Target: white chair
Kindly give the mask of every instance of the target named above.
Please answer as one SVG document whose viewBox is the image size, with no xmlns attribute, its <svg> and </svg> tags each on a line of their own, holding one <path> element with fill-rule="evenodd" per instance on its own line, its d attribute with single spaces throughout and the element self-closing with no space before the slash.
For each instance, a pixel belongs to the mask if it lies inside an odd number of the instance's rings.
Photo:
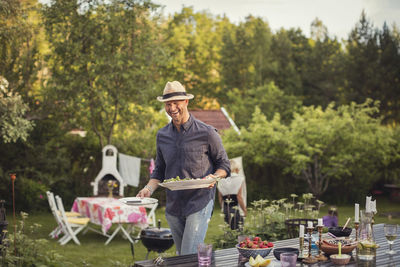
<svg viewBox="0 0 400 267">
<path fill-rule="evenodd" d="M 81 231 L 87 227 L 90 220 L 90 219 L 86 217 L 84 218 L 74 217 L 76 218 L 68 218 L 65 211 L 62 200 L 59 196 L 55 196 L 56 201 L 59 213 L 58 215 L 56 211 L 56 215 L 61 223 L 61 228 L 65 235 L 59 240 L 59 241 L 61 245 L 65 245 L 67 243 L 72 239 L 76 244 L 80 245 L 80 243 L 77 237 L 77 236 Z"/>
<path fill-rule="evenodd" d="M 56 215 L 56 212 L 59 216 L 60 215 L 59 211 L 58 211 L 53 192 L 48 191 L 46 192 L 50 208 L 55 218 L 57 223 L 57 227 L 48 235 L 53 238 L 58 238 L 59 235 L 64 233 L 62 230 L 61 223 Z M 66 216 L 69 217 L 80 217 L 81 215 L 80 213 L 74 212 L 66 212 Z"/>
</svg>

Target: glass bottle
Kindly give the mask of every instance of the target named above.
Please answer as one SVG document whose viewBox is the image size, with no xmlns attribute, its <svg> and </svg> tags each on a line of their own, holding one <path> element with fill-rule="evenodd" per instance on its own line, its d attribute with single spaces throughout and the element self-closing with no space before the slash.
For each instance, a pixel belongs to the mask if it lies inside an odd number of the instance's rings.
<svg viewBox="0 0 400 267">
<path fill-rule="evenodd" d="M 357 248 L 357 253 L 358 259 L 366 261 L 374 260 L 376 256 L 376 250 L 378 246 L 375 241 L 373 230 L 373 212 L 366 212 L 363 209 L 360 213 L 360 224 L 358 236 L 359 236 L 359 240 Z"/>
</svg>

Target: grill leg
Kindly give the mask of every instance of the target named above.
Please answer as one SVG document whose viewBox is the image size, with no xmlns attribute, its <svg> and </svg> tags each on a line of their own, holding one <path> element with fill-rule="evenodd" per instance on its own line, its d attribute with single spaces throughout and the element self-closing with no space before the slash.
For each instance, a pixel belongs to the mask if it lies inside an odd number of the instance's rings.
<svg viewBox="0 0 400 267">
<path fill-rule="evenodd" d="M 150 252 L 150 251 L 149 249 L 146 255 L 146 261 L 148 258 L 148 256 Z"/>
</svg>

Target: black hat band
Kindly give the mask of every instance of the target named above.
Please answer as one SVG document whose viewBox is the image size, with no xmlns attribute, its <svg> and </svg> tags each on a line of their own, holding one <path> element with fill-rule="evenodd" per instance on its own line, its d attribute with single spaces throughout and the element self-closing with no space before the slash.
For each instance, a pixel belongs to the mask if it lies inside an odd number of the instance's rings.
<svg viewBox="0 0 400 267">
<path fill-rule="evenodd" d="M 167 99 L 175 96 L 185 96 L 188 94 L 185 92 L 173 92 L 175 93 L 171 93 L 163 95 L 163 99 Z"/>
</svg>

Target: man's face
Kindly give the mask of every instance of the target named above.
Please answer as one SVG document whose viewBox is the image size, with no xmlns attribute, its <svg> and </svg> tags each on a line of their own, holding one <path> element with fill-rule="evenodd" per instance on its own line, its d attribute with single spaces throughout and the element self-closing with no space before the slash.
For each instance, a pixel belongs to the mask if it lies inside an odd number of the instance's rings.
<svg viewBox="0 0 400 267">
<path fill-rule="evenodd" d="M 165 109 L 167 113 L 172 119 L 174 124 L 182 124 L 187 121 L 188 116 L 188 112 L 187 108 L 188 104 L 188 100 L 171 100 L 173 101 L 169 101 L 165 102 Z"/>
</svg>

